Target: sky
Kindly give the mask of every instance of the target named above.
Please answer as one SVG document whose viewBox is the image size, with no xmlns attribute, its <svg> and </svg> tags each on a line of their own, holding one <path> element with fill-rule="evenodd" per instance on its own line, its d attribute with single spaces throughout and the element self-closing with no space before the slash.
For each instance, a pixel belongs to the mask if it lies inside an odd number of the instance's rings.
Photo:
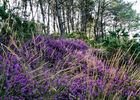
<svg viewBox="0 0 140 100">
<path fill-rule="evenodd" d="M 138 12 L 136 13 L 140 13 L 140 0 L 123 0 L 125 1 L 132 2 L 136 2 L 133 7 L 133 9 L 134 9 Z"/>
</svg>

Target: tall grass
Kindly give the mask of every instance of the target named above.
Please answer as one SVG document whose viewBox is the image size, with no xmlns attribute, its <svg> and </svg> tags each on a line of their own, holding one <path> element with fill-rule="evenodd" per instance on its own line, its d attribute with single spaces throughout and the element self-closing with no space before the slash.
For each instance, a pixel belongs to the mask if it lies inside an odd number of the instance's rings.
<svg viewBox="0 0 140 100">
<path fill-rule="evenodd" d="M 135 58 L 133 60 L 131 56 L 129 62 L 122 59 L 129 52 L 122 53 L 121 48 L 118 51 L 111 59 L 104 60 L 102 55 L 99 57 L 94 54 L 95 50 L 85 45 L 83 41 L 75 40 L 74 42 L 69 40 L 55 40 L 48 38 L 50 37 L 45 38 L 41 36 L 36 37 L 32 34 L 32 39 L 29 43 L 22 45 L 17 45 L 16 41 L 11 36 L 10 44 L 7 46 L 1 44 L 1 48 L 3 51 L 0 57 L 0 77 L 1 75 L 0 82 L 2 83 L 0 86 L 0 95 L 2 100 L 6 98 L 9 99 L 26 99 L 30 100 L 34 99 L 45 100 L 45 99 L 49 100 L 53 99 L 62 100 L 132 100 L 139 99 L 140 74 L 140 70 L 139 66 L 134 64 Z"/>
</svg>

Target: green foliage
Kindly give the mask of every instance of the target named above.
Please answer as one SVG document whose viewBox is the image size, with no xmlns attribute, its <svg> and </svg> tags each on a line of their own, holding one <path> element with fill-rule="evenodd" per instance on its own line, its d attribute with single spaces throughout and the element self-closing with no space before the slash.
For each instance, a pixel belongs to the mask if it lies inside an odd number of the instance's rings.
<svg viewBox="0 0 140 100">
<path fill-rule="evenodd" d="M 87 37 L 85 33 L 81 32 L 74 32 L 69 34 L 68 35 L 67 33 L 66 38 L 75 39 L 80 39 L 84 41 L 91 47 L 97 47 L 97 43 L 95 39 L 94 38 L 90 38 L 90 39 Z"/>
<path fill-rule="evenodd" d="M 140 34 L 138 33 L 136 33 L 133 37 L 133 38 L 140 37 Z"/>
<path fill-rule="evenodd" d="M 66 35 L 66 38 L 74 38 L 83 40 L 87 40 L 88 38 L 85 33 L 81 32 L 73 32 L 71 33 Z"/>
<path fill-rule="evenodd" d="M 71 34 L 67 34 L 66 37 L 67 38 L 73 38 L 75 37 Z"/>
<path fill-rule="evenodd" d="M 85 42 L 91 47 L 95 47 L 97 43 L 94 38 L 90 38 L 92 39 L 89 39 Z"/>
<path fill-rule="evenodd" d="M 116 37 L 117 35 L 117 33 L 113 31 L 109 31 L 109 32 L 112 37 Z"/>
<path fill-rule="evenodd" d="M 129 40 L 128 37 L 129 36 L 128 32 L 125 31 L 125 29 L 122 29 L 120 28 L 115 31 L 109 31 L 110 35 L 106 37 L 103 41 L 103 43 L 98 43 L 101 45 L 105 48 L 106 48 L 107 51 L 112 52 L 117 52 L 120 47 L 122 48 L 123 52 L 126 52 L 130 47 L 131 46 L 132 46 L 130 50 L 129 49 L 131 56 L 134 52 L 134 54 L 133 58 L 135 58 L 138 54 L 140 51 L 140 44 L 138 41 L 137 43 L 135 39 Z M 139 37 L 139 34 L 138 33 L 133 36 L 134 37 Z M 140 60 L 140 55 L 139 55 L 136 60 L 136 61 Z"/>
<path fill-rule="evenodd" d="M 111 31 L 113 30 L 108 31 L 111 37 L 116 38 L 120 37 L 121 36 L 126 38 L 130 37 L 129 36 L 128 32 L 125 31 L 125 28 L 119 28 L 115 31 Z"/>
<path fill-rule="evenodd" d="M 115 31 L 109 31 L 110 35 L 111 36 L 107 36 L 106 39 L 103 40 L 103 46 L 106 47 L 107 50 L 111 52 L 113 52 L 117 51 L 119 47 L 122 47 L 124 49 L 128 46 L 126 44 L 128 41 L 128 35 L 129 37 L 128 32 L 125 32 L 125 29 L 120 28 Z"/>
<path fill-rule="evenodd" d="M 14 34 L 14 38 L 19 40 L 23 42 L 27 41 L 30 37 L 31 38 L 33 32 L 36 36 L 38 32 L 39 33 L 40 33 L 39 31 L 43 32 L 41 31 L 46 28 L 46 26 L 41 24 L 41 25 L 40 25 L 36 23 L 34 22 L 36 21 L 28 21 L 27 19 L 23 18 L 18 15 L 14 13 L 11 12 L 15 10 L 20 8 L 16 7 L 12 9 L 6 9 L 5 6 L 7 4 L 3 4 L 5 5 L 0 6 L 0 16 L 1 20 L 0 23 L 2 23 L 1 25 L 1 29 L 0 36 L 4 36 L 9 37 Z M 38 31 L 38 28 L 41 26 L 42 28 L 43 29 Z"/>
<path fill-rule="evenodd" d="M 104 40 L 103 44 L 104 48 L 105 46 L 107 50 L 111 52 L 117 51 L 117 50 L 120 46 L 118 39 L 110 39 L 108 38 Z"/>
<path fill-rule="evenodd" d="M 140 61 L 140 55 L 138 55 L 140 53 L 140 43 L 139 42 L 136 42 L 133 45 L 130 51 L 131 54 L 133 54 L 134 53 L 134 55 L 133 58 L 137 57 L 136 61 L 139 62 Z M 137 56 L 138 56 L 138 57 Z"/>
<path fill-rule="evenodd" d="M 55 39 L 59 39 L 60 38 L 60 34 L 58 33 L 54 33 L 50 35 L 51 37 Z"/>
<path fill-rule="evenodd" d="M 36 31 L 37 25 L 35 22 L 31 21 L 23 20 L 23 22 L 21 23 L 17 23 L 19 22 L 15 23 L 13 30 L 17 32 L 16 37 L 17 39 L 22 38 L 24 38 L 24 40 L 31 38 L 32 34 L 31 35 L 32 32 L 36 34 L 37 30 Z M 18 27 L 17 28 L 17 26 L 18 26 Z"/>
</svg>

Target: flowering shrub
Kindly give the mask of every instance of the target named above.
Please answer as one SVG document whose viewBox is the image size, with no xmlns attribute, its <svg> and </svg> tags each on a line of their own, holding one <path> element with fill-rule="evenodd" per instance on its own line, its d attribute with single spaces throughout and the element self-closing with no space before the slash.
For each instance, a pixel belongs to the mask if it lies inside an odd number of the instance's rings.
<svg viewBox="0 0 140 100">
<path fill-rule="evenodd" d="M 20 64 L 17 63 L 18 61 L 15 57 L 10 54 L 7 56 L 7 60 L 5 57 L 0 56 L 1 60 L 0 58 L 0 77 L 1 75 L 0 83 L 1 83 L 0 87 L 0 91 L 1 99 L 7 98 L 8 100 L 8 98 L 15 99 L 13 98 L 18 99 L 24 99 L 25 96 L 25 99 L 28 94 L 23 94 L 21 93 L 25 93 L 23 92 L 27 93 L 27 90 L 25 89 L 21 89 L 23 88 L 27 85 L 29 81 L 28 82 L 28 78 L 26 78 L 25 73 L 24 73 L 20 71 L 21 67 Z"/>
<path fill-rule="evenodd" d="M 30 59 L 31 57 L 32 59 L 30 61 L 35 59 L 40 56 L 40 60 L 42 56 L 42 60 L 47 61 L 48 61 L 54 66 L 56 65 L 58 61 L 64 58 L 64 56 L 65 56 L 71 53 L 72 56 L 72 52 L 79 50 L 83 52 L 83 53 L 89 48 L 86 44 L 86 43 L 80 40 L 73 40 L 75 41 L 67 40 L 58 40 L 50 39 L 49 36 L 46 38 L 45 38 L 42 36 L 36 36 L 34 40 L 30 41 L 30 43 L 26 45 L 23 46 L 23 49 L 22 49 L 20 54 L 24 54 L 27 53 L 27 55 L 25 55 L 25 57 L 26 61 Z M 22 56 L 23 58 L 23 55 Z"/>
<path fill-rule="evenodd" d="M 69 81 L 70 82 L 68 88 L 67 87 L 65 92 L 64 90 L 64 94 L 60 94 L 62 95 L 58 97 L 62 99 L 66 98 L 65 99 L 69 97 L 69 99 L 76 100 L 78 99 L 83 100 L 83 99 L 86 100 L 91 99 L 91 100 L 96 99 L 100 99 L 107 98 L 105 99 L 115 98 L 113 99 L 120 97 L 119 98 L 124 100 L 126 99 L 130 96 L 131 98 L 136 99 L 137 99 L 138 95 L 138 89 L 139 85 L 136 83 L 135 85 L 135 79 L 131 79 L 132 76 L 127 74 L 127 72 L 121 71 L 121 68 L 116 68 L 116 69 L 110 66 L 107 66 L 100 60 L 95 56 L 91 57 L 92 56 L 88 56 L 89 57 L 85 57 L 86 63 L 84 70 L 80 71 L 76 70 Z M 88 51 L 88 53 L 87 55 L 90 53 Z M 116 96 L 117 96 L 119 97 L 115 97 Z"/>
<path fill-rule="evenodd" d="M 1 99 L 14 99 L 12 100 L 19 99 L 23 100 L 25 99 L 32 100 L 37 99 L 41 100 L 45 99 L 68 100 L 76 100 L 81 99 L 79 100 L 98 99 L 112 99 L 119 98 L 124 100 L 132 98 L 137 100 L 139 91 L 138 87 L 139 87 L 138 83 L 139 77 L 137 77 L 138 70 L 134 72 L 134 69 L 129 68 L 124 65 L 121 66 L 118 64 L 119 60 L 114 60 L 118 58 L 116 58 L 109 64 L 105 61 L 100 60 L 97 56 L 94 55 L 94 50 L 90 49 L 83 41 L 79 40 L 59 40 L 51 39 L 48 37 L 38 36 L 33 38 L 30 42 L 25 44 L 19 48 L 14 41 L 7 47 L 3 47 L 4 51 L 0 54 L 0 83 L 2 83 L 0 86 L 0 93 Z M 130 68 L 133 64 L 130 63 Z"/>
</svg>

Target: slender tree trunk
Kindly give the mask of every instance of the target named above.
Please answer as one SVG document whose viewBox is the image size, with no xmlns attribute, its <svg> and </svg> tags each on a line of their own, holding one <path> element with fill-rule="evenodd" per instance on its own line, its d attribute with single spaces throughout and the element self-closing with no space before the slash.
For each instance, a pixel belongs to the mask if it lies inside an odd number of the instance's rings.
<svg viewBox="0 0 140 100">
<path fill-rule="evenodd" d="M 96 16 L 97 14 L 96 18 L 97 17 L 95 21 L 94 32 L 96 41 L 98 41 L 98 24 L 100 12 L 100 0 L 99 0 L 98 5 L 98 10 Z"/>
<path fill-rule="evenodd" d="M 45 23 L 45 16 L 43 7 L 43 3 L 42 0 L 39 0 L 40 8 L 43 20 L 44 25 Z M 44 33 L 46 33 L 46 31 L 45 27 L 43 27 Z"/>
<path fill-rule="evenodd" d="M 39 3 L 37 9 L 36 15 L 37 13 L 37 22 L 40 22 L 40 18 L 41 20 L 40 16 L 39 7 Z"/>
<path fill-rule="evenodd" d="M 38 11 L 38 8 L 39 4 L 37 2 L 37 5 L 35 13 L 33 17 L 33 19 L 34 19 Z"/>
<path fill-rule="evenodd" d="M 104 39 L 104 34 L 103 25 L 104 27 L 103 22 L 103 17 L 105 9 L 105 0 L 101 3 L 103 3 L 101 9 L 102 7 L 101 11 L 102 9 L 101 14 L 101 21 L 100 26 L 101 24 L 101 29 L 102 39 Z"/>
<path fill-rule="evenodd" d="M 101 28 L 102 40 L 104 38 L 103 25 L 103 15 L 101 15 Z"/>
<path fill-rule="evenodd" d="M 73 19 L 74 15 L 74 9 L 73 5 L 74 1 L 72 0 L 71 1 L 70 13 L 71 12 L 70 16 L 71 14 L 70 19 L 71 24 L 72 32 L 74 31 L 74 17 Z"/>
<path fill-rule="evenodd" d="M 58 18 L 59 26 L 61 34 L 61 38 L 65 38 L 65 34 L 64 23 L 62 21 L 61 10 L 60 5 L 60 1 L 59 0 L 55 0 L 56 4 L 56 9 Z"/>
<path fill-rule="evenodd" d="M 59 23 L 57 19 L 56 24 L 57 28 L 57 32 L 60 33 Z"/>
<path fill-rule="evenodd" d="M 80 19 L 80 14 L 78 14 L 78 17 L 76 27 L 76 31 L 79 31 L 79 27 Z"/>
<path fill-rule="evenodd" d="M 69 18 L 70 16 L 70 12 L 68 11 L 70 11 L 68 6 L 67 11 L 67 25 L 68 33 L 70 33 L 70 23 L 69 25 L 70 21 L 69 19 L 71 18 Z"/>
<path fill-rule="evenodd" d="M 47 34 L 51 33 L 50 32 L 50 0 L 48 0 L 48 17 L 47 30 Z"/>
<path fill-rule="evenodd" d="M 26 14 L 27 10 L 27 1 L 23 1 L 24 9 L 23 7 L 23 12 L 22 12 L 25 19 L 27 18 Z"/>
<path fill-rule="evenodd" d="M 56 21 L 56 14 L 54 9 L 53 16 L 53 25 L 54 33 L 56 33 L 56 27 L 55 29 L 56 23 L 55 24 Z"/>
<path fill-rule="evenodd" d="M 106 21 L 104 19 L 104 26 L 103 24 L 104 28 L 103 26 L 104 32 L 104 36 L 106 39 Z"/>
<path fill-rule="evenodd" d="M 42 19 L 45 24 L 45 14 L 44 13 L 42 0 L 39 0 L 40 7 L 42 16 L 43 19 Z"/>
<path fill-rule="evenodd" d="M 63 0 L 62 10 L 63 12 L 63 20 L 64 28 L 66 31 L 67 34 L 66 26 L 65 23 L 66 23 L 65 16 L 65 0 Z"/>
<path fill-rule="evenodd" d="M 29 0 L 31 13 L 32 13 L 32 20 L 34 20 L 33 12 L 33 8 L 32 4 L 33 4 L 32 0 Z"/>
<path fill-rule="evenodd" d="M 81 27 L 81 31 L 86 33 L 86 26 L 87 28 L 86 24 L 87 20 L 86 19 L 86 0 L 82 0 L 81 6 L 82 4 L 81 9 L 82 7 L 81 11 L 81 15 L 82 13 L 81 18 L 81 23 L 82 21 Z"/>
</svg>

